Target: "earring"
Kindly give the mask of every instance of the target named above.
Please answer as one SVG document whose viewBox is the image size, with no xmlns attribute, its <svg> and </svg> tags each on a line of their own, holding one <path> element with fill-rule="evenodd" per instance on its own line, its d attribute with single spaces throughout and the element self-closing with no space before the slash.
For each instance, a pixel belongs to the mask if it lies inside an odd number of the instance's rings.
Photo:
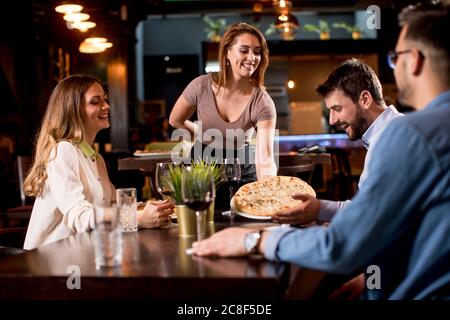
<svg viewBox="0 0 450 320">
<path fill-rule="evenodd" d="M 226 60 L 226 65 L 229 66 L 230 64 L 230 62 L 227 58 Z"/>
</svg>

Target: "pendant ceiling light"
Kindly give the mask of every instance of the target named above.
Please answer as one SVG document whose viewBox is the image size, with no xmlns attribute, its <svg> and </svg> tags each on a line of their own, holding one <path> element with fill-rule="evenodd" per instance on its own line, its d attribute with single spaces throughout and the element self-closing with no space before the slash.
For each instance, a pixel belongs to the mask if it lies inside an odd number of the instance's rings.
<svg viewBox="0 0 450 320">
<path fill-rule="evenodd" d="M 79 21 L 71 23 L 71 27 L 75 29 L 77 29 L 82 32 L 86 32 L 87 30 L 95 27 L 96 25 L 97 24 L 91 21 Z"/>
<path fill-rule="evenodd" d="M 70 29 L 77 29 L 82 32 L 85 32 L 90 29 L 96 27 L 96 23 L 91 21 L 86 21 L 90 18 L 90 14 L 82 13 L 83 7 L 75 3 L 70 3 L 66 2 L 59 5 L 55 8 L 56 12 L 64 14 L 63 18 L 67 23 L 67 27 Z M 97 53 L 102 52 L 109 48 L 113 47 L 113 43 L 108 42 L 107 38 L 101 37 L 92 37 L 84 40 L 79 46 L 79 51 L 83 53 Z"/>
<path fill-rule="evenodd" d="M 65 14 L 63 17 L 64 20 L 71 22 L 81 21 L 85 21 L 89 19 L 90 17 L 91 16 L 85 13 L 77 12 L 78 13 L 73 13 Z"/>
<path fill-rule="evenodd" d="M 90 37 L 92 38 L 87 38 L 81 43 L 79 47 L 79 51 L 83 53 L 99 53 L 104 51 L 107 49 L 112 47 L 114 45 L 110 42 L 108 42 L 106 38 L 102 37 Z"/>
<path fill-rule="evenodd" d="M 292 2 L 290 1 L 281 0 L 279 1 L 273 1 L 273 6 L 278 14 L 287 14 L 291 11 L 292 7 Z"/>
<path fill-rule="evenodd" d="M 74 3 L 61 3 L 61 4 L 56 7 L 55 6 L 55 11 L 59 13 L 66 14 L 81 12 L 83 8 L 82 6 Z"/>
<path fill-rule="evenodd" d="M 281 35 L 284 40 L 293 40 L 295 37 L 295 33 L 299 26 L 299 22 L 295 16 L 291 14 L 292 8 L 292 2 L 283 0 L 273 0 L 273 6 L 278 15 L 274 24 L 276 29 Z"/>
</svg>

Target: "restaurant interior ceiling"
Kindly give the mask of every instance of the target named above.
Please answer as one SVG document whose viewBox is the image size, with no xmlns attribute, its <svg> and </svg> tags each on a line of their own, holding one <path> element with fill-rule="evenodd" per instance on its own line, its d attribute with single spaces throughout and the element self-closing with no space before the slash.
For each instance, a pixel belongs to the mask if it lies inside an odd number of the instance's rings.
<svg viewBox="0 0 450 320">
<path fill-rule="evenodd" d="M 141 0 L 145 2 L 144 6 L 147 15 L 158 14 L 205 13 L 238 12 L 236 13 L 254 13 L 255 5 L 262 6 L 262 14 L 276 14 L 273 8 L 274 0 L 193 0 Z M 417 1 L 407 0 L 397 0 L 393 1 L 381 0 L 289 0 L 292 4 L 292 10 L 297 12 L 302 11 L 311 11 L 327 13 L 332 12 L 337 12 L 361 10 L 365 9 L 371 5 L 377 5 L 381 8 L 388 8 L 397 9 Z M 139 0 L 130 2 L 139 2 Z"/>
<path fill-rule="evenodd" d="M 234 13 L 253 18 L 257 22 L 262 15 L 276 15 L 272 0 L 72 0 L 76 3 L 83 5 L 83 12 L 89 14 L 97 26 L 85 33 L 68 31 L 65 22 L 55 10 L 55 6 L 62 2 L 58 0 L 27 0 L 31 5 L 31 21 L 33 37 L 37 39 L 55 39 L 57 43 L 64 43 L 68 46 L 73 46 L 76 51 L 79 43 L 92 34 L 103 34 L 113 42 L 127 34 L 134 34 L 137 23 L 153 16 L 200 14 L 218 15 Z M 369 6 L 375 4 L 382 8 L 397 10 L 407 4 L 414 3 L 416 0 L 398 0 L 394 1 L 380 0 L 290 0 L 292 4 L 292 11 L 299 12 L 315 12 L 324 14 L 364 10 Z M 19 1 L 7 1 L 4 5 L 13 7 L 12 15 L 6 15 L 4 25 L 9 27 L 23 23 L 25 18 L 18 19 L 17 14 L 23 16 L 22 9 L 23 3 Z M 254 10 L 254 4 L 262 4 L 262 11 L 258 14 Z"/>
<path fill-rule="evenodd" d="M 276 13 L 273 7 L 273 0 L 74 0 L 70 2 L 78 3 L 84 6 L 83 12 L 88 13 L 103 24 L 111 26 L 124 24 L 124 20 L 135 22 L 145 20 L 147 16 L 152 15 L 204 13 L 212 14 L 217 13 L 227 13 L 258 14 L 275 15 Z M 298 12 L 307 11 L 320 12 L 324 13 L 352 11 L 365 9 L 371 5 L 376 5 L 382 8 L 388 8 L 396 10 L 408 4 L 415 3 L 415 0 L 397 0 L 393 1 L 381 0 L 290 0 L 292 4 L 292 11 Z M 57 0 L 32 0 L 33 19 L 43 18 L 50 13 L 53 14 L 55 5 L 61 2 Z M 255 12 L 255 5 L 262 9 L 262 12 Z M 124 14 L 122 6 L 127 8 Z"/>
</svg>

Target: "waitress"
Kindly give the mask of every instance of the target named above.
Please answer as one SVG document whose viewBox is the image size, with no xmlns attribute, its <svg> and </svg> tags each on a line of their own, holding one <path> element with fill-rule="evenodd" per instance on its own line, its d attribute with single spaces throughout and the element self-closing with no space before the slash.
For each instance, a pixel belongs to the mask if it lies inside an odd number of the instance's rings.
<svg viewBox="0 0 450 320">
<path fill-rule="evenodd" d="M 250 182 L 270 177 L 275 176 L 277 171 L 274 159 L 273 145 L 276 120 L 276 112 L 274 102 L 263 87 L 264 77 L 269 61 L 267 44 L 261 32 L 249 24 L 243 23 L 235 23 L 228 28 L 221 40 L 218 57 L 221 71 L 198 76 L 185 89 L 173 107 L 169 121 L 173 127 L 187 129 L 196 138 L 196 142 L 191 152 L 192 159 L 198 160 L 200 155 L 204 161 L 216 160 L 220 164 L 224 158 L 239 157 L 241 165 L 241 185 Z M 256 150 L 252 151 L 249 145 L 256 128 Z M 196 110 L 199 121 L 195 122 L 188 120 Z"/>
</svg>

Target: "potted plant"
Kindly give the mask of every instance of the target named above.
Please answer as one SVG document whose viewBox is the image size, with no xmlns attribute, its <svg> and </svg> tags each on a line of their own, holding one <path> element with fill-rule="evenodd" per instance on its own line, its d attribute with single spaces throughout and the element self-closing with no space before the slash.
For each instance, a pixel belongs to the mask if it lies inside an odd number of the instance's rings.
<svg viewBox="0 0 450 320">
<path fill-rule="evenodd" d="M 220 42 L 221 38 L 221 35 L 224 30 L 226 26 L 226 20 L 222 18 L 221 19 L 213 20 L 207 16 L 204 16 L 203 21 L 206 23 L 207 27 L 203 30 L 207 33 L 207 37 L 210 41 L 215 42 Z"/>
<path fill-rule="evenodd" d="M 328 40 L 330 37 L 330 30 L 329 26 L 327 22 L 323 20 L 319 20 L 319 24 L 318 25 L 310 24 L 305 24 L 304 26 L 304 30 L 308 32 L 314 32 L 318 33 L 321 40 Z"/>
<path fill-rule="evenodd" d="M 174 203 L 178 221 L 179 229 L 179 234 L 182 236 L 186 236 L 195 235 L 196 233 L 195 215 L 184 203 L 181 191 L 182 180 L 182 176 L 185 170 L 184 165 L 173 165 L 169 167 L 169 174 L 165 183 L 171 190 L 171 194 L 170 196 Z M 208 163 L 202 160 L 203 161 L 191 162 L 192 169 L 195 173 L 197 179 L 209 179 L 213 178 L 216 190 L 218 189 L 223 182 L 222 179 L 222 174 L 223 170 L 222 167 L 214 162 Z M 214 221 L 214 200 L 208 211 L 206 217 L 206 222 L 212 224 Z"/>
<path fill-rule="evenodd" d="M 222 178 L 223 174 L 223 170 L 222 166 L 218 165 L 215 161 L 208 163 L 202 160 L 196 162 L 192 162 L 192 166 L 194 171 L 196 171 L 200 178 L 209 179 L 213 178 L 216 190 L 224 183 Z M 210 223 L 214 222 L 214 217 L 215 201 L 213 201 L 212 204 L 208 210 L 206 220 L 209 224 Z"/>
<path fill-rule="evenodd" d="M 338 23 L 333 23 L 332 27 L 335 28 L 339 29 L 343 29 L 352 35 L 352 39 L 361 39 L 362 35 L 362 31 L 361 30 L 358 26 L 354 25 L 353 26 L 348 24 L 344 22 L 340 22 Z"/>
</svg>

